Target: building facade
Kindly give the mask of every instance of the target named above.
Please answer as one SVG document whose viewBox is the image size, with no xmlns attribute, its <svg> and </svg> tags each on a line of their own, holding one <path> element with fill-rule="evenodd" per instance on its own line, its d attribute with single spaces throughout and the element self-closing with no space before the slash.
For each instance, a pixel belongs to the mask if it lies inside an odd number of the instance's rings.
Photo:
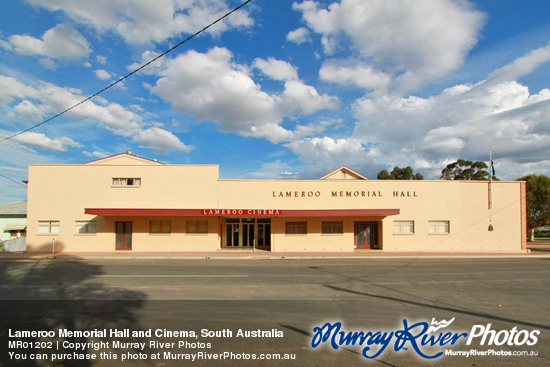
<svg viewBox="0 0 550 367">
<path fill-rule="evenodd" d="M 0 205 L 0 241 L 3 241 L 26 236 L 27 216 L 27 201 L 21 201 L 19 202 L 9 203 Z"/>
<path fill-rule="evenodd" d="M 276 252 L 348 252 L 370 250 L 394 251 L 469 252 L 517 252 L 526 250 L 525 182 L 490 182 L 370 180 L 348 168 L 342 167 L 317 180 L 219 180 L 217 165 L 169 165 L 124 153 L 79 165 L 31 165 L 29 169 L 27 251 L 51 251 L 54 245 L 56 252 L 109 252 L 124 251 L 147 252 L 212 252 L 237 249 L 260 250 Z"/>
</svg>

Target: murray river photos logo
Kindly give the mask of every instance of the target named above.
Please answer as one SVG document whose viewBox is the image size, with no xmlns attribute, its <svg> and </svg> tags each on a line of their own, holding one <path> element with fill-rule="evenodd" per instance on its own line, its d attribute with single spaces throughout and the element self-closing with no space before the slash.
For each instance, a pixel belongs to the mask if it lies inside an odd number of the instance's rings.
<svg viewBox="0 0 550 367">
<path fill-rule="evenodd" d="M 434 359 L 442 356 L 449 347 L 464 343 L 468 346 L 524 346 L 534 346 L 538 341 L 539 330 L 518 330 L 517 326 L 509 330 L 493 330 L 490 323 L 485 325 L 474 325 L 469 333 L 465 332 L 455 332 L 446 330 L 453 322 L 455 319 L 437 321 L 433 318 L 431 324 L 425 321 L 410 323 L 407 319 L 403 319 L 403 328 L 392 331 L 344 331 L 341 322 L 326 323 L 322 326 L 313 327 L 312 347 L 316 348 L 322 345 L 327 345 L 335 350 L 349 346 L 357 346 L 362 348 L 361 355 L 368 359 L 373 359 L 392 349 L 396 352 L 411 350 L 421 357 L 427 359 Z"/>
</svg>

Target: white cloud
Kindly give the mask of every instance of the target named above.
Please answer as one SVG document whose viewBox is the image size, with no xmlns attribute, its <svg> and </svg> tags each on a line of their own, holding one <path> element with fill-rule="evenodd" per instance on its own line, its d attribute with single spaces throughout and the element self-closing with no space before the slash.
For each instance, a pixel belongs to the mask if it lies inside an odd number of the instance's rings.
<svg viewBox="0 0 550 367">
<path fill-rule="evenodd" d="M 39 62 L 45 69 L 49 69 L 52 70 L 56 68 L 57 67 L 56 62 L 49 58 L 41 58 L 40 60 L 39 58 Z"/>
<path fill-rule="evenodd" d="M 23 99 L 27 97 L 33 98 L 38 97 L 39 93 L 32 87 L 26 85 L 14 78 L 3 75 L 0 75 L 0 104 L 6 104 L 10 103 L 15 99 Z"/>
<path fill-rule="evenodd" d="M 107 62 L 107 58 L 106 56 L 98 55 L 96 57 L 97 62 L 103 65 L 105 65 Z"/>
<path fill-rule="evenodd" d="M 362 63 L 373 72 L 391 75 L 393 87 L 399 90 L 410 90 L 419 86 L 422 82 L 442 76 L 461 65 L 470 49 L 476 44 L 479 31 L 484 21 L 484 16 L 466 1 L 435 0 L 431 1 L 363 0 L 343 0 L 339 3 L 332 3 L 325 10 L 318 2 L 308 1 L 293 4 L 294 9 L 302 12 L 303 19 L 312 30 L 322 35 L 322 40 L 326 54 L 332 54 L 340 47 L 348 45 L 358 63 Z"/>
<path fill-rule="evenodd" d="M 511 63 L 493 72 L 487 83 L 496 84 L 512 80 L 515 80 L 525 75 L 529 74 L 541 65 L 550 61 L 550 42 L 544 47 L 538 48 L 515 60 Z"/>
<path fill-rule="evenodd" d="M 136 111 L 141 112 L 146 112 L 143 107 L 140 107 L 142 106 L 135 104 L 133 104 L 129 107 Z"/>
<path fill-rule="evenodd" d="M 241 132 L 237 132 L 245 136 L 250 136 L 258 138 L 263 138 L 273 143 L 278 143 L 288 141 L 294 138 L 293 132 L 284 128 L 278 124 L 274 123 L 262 124 L 256 124 L 252 123 L 250 127 L 250 130 L 245 133 Z"/>
<path fill-rule="evenodd" d="M 65 113 L 70 117 L 96 120 L 116 133 L 120 135 L 127 136 L 131 135 L 141 127 L 142 117 L 116 103 L 109 103 L 105 105 L 99 105 L 90 100 Z M 50 83 L 41 83 L 37 89 L 38 98 L 42 103 L 50 106 L 50 112 L 56 112 L 61 111 L 70 107 L 85 99 L 80 90 L 76 89 L 59 87 Z M 105 101 L 101 99 L 98 101 Z"/>
<path fill-rule="evenodd" d="M 438 108 L 433 98 L 425 99 L 413 96 L 405 98 L 386 96 L 375 98 L 362 98 L 356 101 L 353 107 L 355 116 L 358 120 L 355 130 L 354 136 L 359 137 L 365 142 L 383 142 L 390 146 L 389 150 L 399 150 L 401 145 L 408 145 L 410 140 L 416 136 L 432 128 L 440 126 L 441 122 L 437 119 L 429 119 L 429 112 Z"/>
<path fill-rule="evenodd" d="M 167 58 L 163 57 L 156 60 L 155 61 L 139 71 L 139 73 L 142 73 L 146 75 L 153 75 L 157 74 L 165 68 L 167 63 Z M 161 54 L 157 52 L 147 50 L 142 53 L 140 57 L 140 61 L 133 63 L 126 68 L 130 71 L 134 71 L 143 65 L 149 62 Z"/>
<path fill-rule="evenodd" d="M 38 105 L 38 106 L 27 100 L 23 100 L 13 108 L 19 113 L 19 118 L 26 121 L 32 121 L 37 122 L 42 120 L 44 113 L 48 110 L 47 106 L 42 105 Z"/>
<path fill-rule="evenodd" d="M 293 132 L 294 139 L 301 139 L 305 137 L 312 136 L 314 136 L 322 133 L 325 129 L 323 122 L 318 123 L 303 125 L 296 125 L 296 126 Z"/>
<path fill-rule="evenodd" d="M 322 109 L 336 110 L 339 106 L 339 99 L 336 97 L 327 95 L 327 94 L 320 95 L 314 87 L 307 85 L 300 81 L 293 80 L 285 82 L 285 89 L 282 98 L 282 102 L 289 110 L 289 114 L 292 114 L 292 111 L 300 111 L 307 115 Z"/>
<path fill-rule="evenodd" d="M 8 172 L 19 176 L 27 176 L 28 171 L 27 169 L 19 168 L 8 166 L 4 166 L 0 165 L 0 171 L 4 172 Z"/>
<path fill-rule="evenodd" d="M 489 148 L 493 150 L 495 157 L 513 162 L 516 166 L 545 159 L 548 155 L 548 142 L 550 138 L 550 129 L 543 127 L 548 126 L 550 113 L 550 90 L 543 90 L 537 94 L 530 94 L 528 88 L 514 81 L 494 85 L 481 83 L 474 87 L 459 86 L 428 99 L 416 97 L 402 98 L 381 97 L 374 99 L 363 98 L 355 104 L 355 114 L 358 119 L 353 136 L 366 144 L 380 144 L 380 149 L 388 160 L 393 159 L 396 165 L 407 165 L 417 161 L 439 162 L 461 158 L 477 160 L 487 160 Z M 516 179 L 508 173 L 521 170 L 510 166 L 510 172 L 500 172 L 501 178 Z"/>
<path fill-rule="evenodd" d="M 106 152 L 95 151 L 91 152 L 87 151 L 83 151 L 82 153 L 87 156 L 97 158 L 104 158 L 112 155 L 112 153 Z"/>
<path fill-rule="evenodd" d="M 8 42 L 2 39 L 0 39 L 0 47 L 6 50 L 11 51 L 13 49 L 12 45 Z M 0 35 L 1 37 L 1 32 Z"/>
<path fill-rule="evenodd" d="M 132 137 L 132 141 L 143 144 L 158 154 L 165 154 L 171 151 L 180 151 L 187 152 L 191 151 L 193 147 L 185 145 L 179 138 L 169 131 L 156 127 L 152 127 L 138 132 L 137 134 Z"/>
<path fill-rule="evenodd" d="M 346 138 L 336 139 L 326 136 L 321 138 L 317 137 L 311 138 L 306 138 L 290 142 L 284 145 L 298 155 L 300 159 L 304 162 L 313 164 L 317 167 L 316 171 L 321 172 L 328 172 L 343 165 L 349 165 L 362 168 L 369 165 L 372 161 L 368 152 L 359 140 L 354 138 Z"/>
<path fill-rule="evenodd" d="M 261 168 L 253 172 L 247 174 L 242 178 L 247 179 L 279 179 L 292 178 L 291 176 L 296 175 L 292 171 L 288 163 L 278 160 L 271 162 L 267 162 L 262 165 Z"/>
<path fill-rule="evenodd" d="M 66 23 L 59 24 L 45 32 L 41 39 L 36 38 L 28 35 L 14 35 L 9 38 L 9 42 L 13 45 L 16 52 L 26 55 L 32 55 L 45 56 L 49 58 L 63 60 L 78 60 L 86 57 L 91 51 L 89 44 L 85 38 L 75 29 L 70 25 Z"/>
<path fill-rule="evenodd" d="M 25 167 L 30 163 L 59 163 L 62 155 L 70 158 L 76 156 L 83 147 L 81 138 L 88 142 L 94 137 L 89 135 L 90 128 L 95 131 L 93 122 L 118 134 L 127 136 L 127 142 L 134 142 L 157 152 L 166 152 L 170 150 L 185 152 L 191 149 L 169 132 L 156 129 L 148 129 L 143 126 L 150 125 L 143 121 L 139 114 L 135 114 L 129 109 L 100 97 L 85 103 L 58 119 L 47 125 L 46 130 L 42 128 L 16 136 L 0 145 L 0 164 L 21 167 Z M 2 138 L 10 136 L 18 130 L 31 126 L 25 120 L 39 122 L 46 116 L 50 116 L 85 98 L 80 90 L 71 88 L 64 88 L 34 79 L 32 83 L 0 74 L 0 110 L 2 111 L 4 130 L 0 131 Z M 95 157 L 104 156 L 101 149 L 96 148 L 88 153 Z M 112 145 L 121 147 L 128 144 L 115 142 L 122 140 L 117 138 Z M 104 132 L 96 132 L 109 141 Z M 7 197 L 6 193 L 2 193 L 3 199 Z M 12 75 L 23 75 L 16 73 L 12 71 Z M 69 156 L 62 152 L 70 152 Z"/>
<path fill-rule="evenodd" d="M 157 152 L 165 153 L 172 150 L 188 152 L 193 148 L 184 144 L 174 135 L 170 132 L 157 127 L 146 128 L 141 116 L 118 104 L 110 102 L 100 96 L 94 101 L 88 101 L 67 112 L 66 115 L 74 119 L 84 119 L 96 121 L 102 126 L 119 135 L 127 137 Z M 44 114 L 62 111 L 76 104 L 84 99 L 79 89 L 63 88 L 50 83 L 38 82 L 36 87 L 28 86 L 13 78 L 0 75 L 0 104 L 9 104 L 20 100 L 13 108 L 19 114 L 17 118 L 24 120 L 41 120 Z M 40 133 L 28 132 L 13 139 L 28 147 L 61 151 L 66 151 L 68 147 L 81 147 L 81 145 L 66 137 L 51 139 Z M 13 133 L 4 132 L 6 136 Z"/>
<path fill-rule="evenodd" d="M 374 69 L 370 66 L 361 64 L 348 66 L 341 62 L 336 60 L 327 60 L 322 66 L 319 72 L 320 79 L 328 82 L 340 84 L 341 85 L 362 88 L 368 90 L 385 90 L 391 81 L 391 77 L 383 72 Z"/>
<path fill-rule="evenodd" d="M 205 54 L 194 51 L 190 51 L 171 60 L 167 68 L 162 72 L 162 76 L 153 88 L 153 92 L 172 104 L 175 109 L 181 113 L 192 114 L 199 120 L 213 120 L 218 122 L 221 131 L 233 131 L 245 135 L 251 135 L 251 125 L 277 124 L 282 118 L 281 113 L 277 110 L 275 98 L 261 91 L 259 86 L 250 77 L 244 68 L 232 63 L 232 55 L 230 51 L 224 48 L 213 48 Z"/>
<path fill-rule="evenodd" d="M 253 67 L 257 68 L 265 75 L 275 80 L 283 81 L 294 80 L 298 80 L 298 75 L 296 67 L 285 61 L 275 59 L 271 57 L 266 60 L 260 58 L 256 58 L 253 63 Z"/>
<path fill-rule="evenodd" d="M 153 1 L 143 0 L 101 0 L 89 1 L 57 0 L 28 0 L 28 2 L 38 7 L 43 7 L 53 11 L 63 11 L 73 21 L 91 26 L 101 33 L 108 31 L 113 31 L 122 37 L 126 42 L 134 44 L 146 44 L 152 42 L 161 42 L 169 38 L 185 33 L 190 34 L 194 33 L 228 12 L 230 9 L 228 1 L 220 0 L 191 1 L 185 0 L 157 0 Z M 249 15 L 247 9 L 242 9 L 207 31 L 213 34 L 220 34 L 230 29 L 248 27 L 254 23 Z"/>
<path fill-rule="evenodd" d="M 82 145 L 67 137 L 63 137 L 56 139 L 48 138 L 45 134 L 32 132 L 27 132 L 13 138 L 13 140 L 26 147 L 33 148 L 50 150 L 55 151 L 67 151 L 68 147 L 82 147 Z"/>
<path fill-rule="evenodd" d="M 309 41 L 310 40 L 309 35 L 310 33 L 308 29 L 304 27 L 301 27 L 297 29 L 288 33 L 286 37 L 287 41 L 289 41 L 298 44 L 298 45 Z"/>
<path fill-rule="evenodd" d="M 111 74 L 108 72 L 102 69 L 99 69 L 94 71 L 95 74 L 99 79 L 104 80 L 111 78 Z"/>
<path fill-rule="evenodd" d="M 500 112 L 515 108 L 521 107 L 527 103 L 525 99 L 529 92 L 528 88 L 517 83 L 516 80 L 526 75 L 528 75 L 541 65 L 550 62 L 550 43 L 545 46 L 534 50 L 527 53 L 523 56 L 516 58 L 514 61 L 495 71 L 484 81 L 474 86 L 468 93 L 467 100 L 473 103 L 479 103 L 491 107 L 492 112 Z M 548 99 L 548 89 L 542 91 L 537 95 L 532 95 L 528 96 L 528 102 L 531 103 L 542 101 Z"/>
<path fill-rule="evenodd" d="M 445 131 L 447 128 L 440 128 L 433 131 L 430 131 L 423 141 L 423 145 L 422 149 L 428 151 L 432 150 L 437 152 L 437 154 L 442 155 L 460 156 L 462 151 L 466 145 L 465 141 L 462 138 L 451 135 L 447 135 Z"/>
<path fill-rule="evenodd" d="M 321 166 L 333 168 L 345 163 L 373 178 L 383 168 L 410 165 L 419 170 L 428 178 L 438 178 L 443 167 L 459 158 L 487 161 L 489 148 L 493 150 L 499 178 L 515 179 L 526 172 L 548 172 L 548 142 L 550 138 L 550 89 L 543 89 L 536 93 L 531 93 L 528 87 L 515 80 L 527 75 L 541 65 L 550 62 L 549 44 L 522 56 L 491 74 L 488 79 L 473 85 L 463 84 L 449 87 L 437 95 L 425 98 L 412 95 L 405 97 L 395 94 L 374 93 L 358 99 L 352 106 L 353 114 L 357 120 L 352 138 L 316 137 L 304 138 L 298 134 L 299 126 L 294 131 L 294 140 L 285 145 L 318 172 L 322 172 Z M 339 79 L 342 85 L 348 76 L 332 74 L 332 78 Z M 323 132 L 317 131 L 305 136 L 314 136 Z M 537 169 L 538 162 L 545 162 Z"/>
<path fill-rule="evenodd" d="M 167 62 L 167 68 L 160 72 L 161 77 L 152 89 L 153 92 L 172 104 L 177 111 L 194 116 L 198 121 L 217 121 L 220 131 L 235 132 L 244 136 L 262 137 L 274 142 L 287 141 L 293 134 L 279 125 L 284 117 L 312 113 L 321 109 L 335 109 L 338 104 L 338 99 L 325 94 L 321 95 L 313 88 L 297 80 L 285 81 L 284 90 L 281 94 L 270 94 L 261 90 L 261 86 L 252 79 L 248 67 L 233 62 L 231 52 L 224 48 L 214 48 L 205 53 L 190 51 Z M 278 75 L 293 75 L 285 63 L 285 72 Z M 265 65 L 283 65 L 274 62 Z"/>
</svg>

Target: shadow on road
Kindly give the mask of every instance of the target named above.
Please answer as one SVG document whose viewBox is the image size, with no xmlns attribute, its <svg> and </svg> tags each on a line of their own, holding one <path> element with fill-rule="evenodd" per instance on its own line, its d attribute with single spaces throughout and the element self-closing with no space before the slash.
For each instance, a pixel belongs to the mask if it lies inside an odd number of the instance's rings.
<svg viewBox="0 0 550 367">
<path fill-rule="evenodd" d="M 401 291 L 390 287 L 384 286 L 356 277 L 350 276 L 336 272 L 331 271 L 317 267 L 310 267 L 311 269 L 345 278 L 346 279 L 365 283 L 371 286 L 394 292 L 402 295 L 418 299 L 421 301 L 414 301 L 396 297 L 387 296 L 349 289 L 329 284 L 325 284 L 324 286 L 330 289 L 357 295 L 391 301 L 418 306 L 445 311 L 450 311 L 466 315 L 486 318 L 488 319 L 520 324 L 531 327 L 550 330 L 550 326 L 513 319 L 490 314 L 457 307 L 451 304 L 442 302 L 439 300 L 437 305 L 435 304 L 425 303 L 426 302 L 430 302 L 430 299 L 414 294 Z"/>
<path fill-rule="evenodd" d="M 429 304 L 405 299 L 362 292 L 331 285 L 324 285 L 328 288 L 339 291 L 363 296 L 396 302 L 433 309 L 444 311 L 449 311 L 471 316 L 481 317 L 483 318 L 523 325 L 536 328 L 550 330 L 550 326 L 517 320 L 498 316 L 480 312 L 466 310 L 452 307 Z"/>
<path fill-rule="evenodd" d="M 90 366 L 95 363 L 91 359 L 76 360 L 75 351 L 80 357 L 96 353 L 96 360 L 100 360 L 100 353 L 110 353 L 112 346 L 99 348 L 97 342 L 107 340 L 101 333 L 106 333 L 109 339 L 111 330 L 139 330 L 139 320 L 135 315 L 136 311 L 142 307 L 146 297 L 143 293 L 129 290 L 107 287 L 93 278 L 104 273 L 100 266 L 78 261 L 45 261 L 23 262 L 4 262 L 0 268 L 0 278 L 2 282 L 0 289 L 0 309 L 2 313 L 0 320 L 0 360 L 11 366 L 41 366 L 45 365 L 64 366 Z M 80 351 L 73 347 L 66 349 L 62 347 L 69 344 L 80 343 Z M 30 331 L 30 337 L 18 338 L 16 333 Z M 31 342 L 25 348 L 17 347 L 16 341 Z M 122 342 L 132 341 L 132 337 L 120 337 L 115 339 Z M 56 337 L 42 337 L 39 332 L 53 333 Z M 52 363 L 52 354 L 58 355 Z M 135 352 L 130 347 L 127 352 Z M 49 358 L 42 361 L 42 357 Z"/>
</svg>

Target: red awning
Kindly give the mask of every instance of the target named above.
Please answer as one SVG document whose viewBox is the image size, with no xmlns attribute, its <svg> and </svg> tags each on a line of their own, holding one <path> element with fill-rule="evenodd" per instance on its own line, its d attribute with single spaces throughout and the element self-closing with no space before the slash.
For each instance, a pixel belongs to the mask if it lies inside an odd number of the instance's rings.
<svg viewBox="0 0 550 367">
<path fill-rule="evenodd" d="M 201 209 L 166 209 L 144 208 L 85 208 L 85 214 L 92 214 L 106 216 L 113 216 L 128 215 L 133 216 L 138 215 L 148 215 L 159 216 L 164 215 L 168 216 L 189 215 L 201 215 Z"/>
<path fill-rule="evenodd" d="M 85 214 L 92 214 L 106 216 L 143 216 L 147 215 L 152 216 L 265 216 L 269 217 L 273 216 L 282 217 L 309 217 L 348 216 L 387 216 L 400 214 L 400 209 L 182 209 L 160 208 L 85 208 Z"/>
</svg>

